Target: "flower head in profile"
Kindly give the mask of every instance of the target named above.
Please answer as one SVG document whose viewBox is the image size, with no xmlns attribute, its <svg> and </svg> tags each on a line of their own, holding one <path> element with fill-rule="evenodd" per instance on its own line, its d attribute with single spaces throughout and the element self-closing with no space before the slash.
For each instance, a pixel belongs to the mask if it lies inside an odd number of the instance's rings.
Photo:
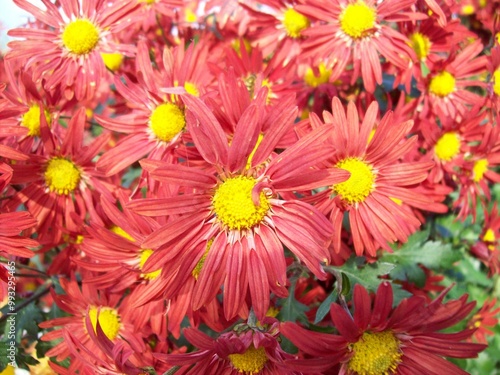
<svg viewBox="0 0 500 375">
<path fill-rule="evenodd" d="M 98 323 L 102 334 L 113 343 L 122 342 L 128 349 L 139 353 L 143 351 L 144 347 L 141 336 L 137 333 L 136 327 L 130 323 L 130 312 L 127 299 L 122 299 L 122 295 L 106 293 L 84 285 L 80 287 L 75 280 L 61 279 L 61 286 L 66 294 L 58 295 L 52 292 L 54 300 L 58 307 L 69 315 L 40 323 L 40 328 L 50 328 L 59 327 L 42 336 L 42 341 L 50 341 L 63 338 L 64 341 L 57 343 L 45 354 L 50 357 L 55 357 L 59 362 L 70 356 L 73 358 L 69 371 L 86 365 L 73 355 L 77 349 L 84 348 L 91 354 L 84 360 L 94 363 L 107 359 L 107 353 L 99 347 L 99 341 L 95 339 Z M 94 335 L 90 335 L 88 329 L 89 321 L 94 330 Z"/>
<path fill-rule="evenodd" d="M 25 39 L 8 43 L 11 49 L 5 58 L 12 59 L 22 59 L 25 63 L 25 67 L 32 67 L 35 82 L 42 78 L 46 79 L 45 87 L 49 90 L 53 90 L 57 85 L 62 85 L 66 97 L 70 99 L 74 96 L 77 100 L 91 99 L 99 85 L 100 80 L 105 76 L 106 70 L 101 53 L 119 53 L 131 54 L 135 49 L 131 46 L 123 45 L 114 41 L 111 34 L 127 27 L 126 16 L 138 5 L 136 1 L 127 0 L 115 2 L 110 7 L 108 2 L 101 0 L 60 0 L 61 8 L 48 1 L 42 1 L 47 9 L 40 9 L 26 0 L 13 0 L 18 6 L 34 16 L 44 28 L 19 28 L 10 30 L 8 35 Z"/>
<path fill-rule="evenodd" d="M 472 358 L 485 349 L 485 345 L 463 342 L 472 335 L 473 330 L 467 329 L 453 333 L 443 333 L 439 332 L 461 322 L 474 308 L 475 302 L 466 303 L 467 294 L 459 299 L 442 303 L 448 289 L 441 294 L 429 304 L 423 297 L 414 296 L 403 300 L 394 308 L 391 283 L 382 282 L 373 300 L 365 288 L 359 284 L 355 285 L 353 300 L 354 312 L 353 316 L 338 304 L 332 304 L 330 312 L 331 319 L 339 334 L 330 334 L 308 331 L 294 323 L 287 322 L 281 325 L 281 332 L 301 350 L 315 358 L 308 360 L 291 360 L 289 364 L 298 369 L 314 369 L 323 371 L 340 364 L 340 373 L 352 375 L 418 374 L 437 375 L 463 375 L 467 373 L 442 357 Z"/>
</svg>

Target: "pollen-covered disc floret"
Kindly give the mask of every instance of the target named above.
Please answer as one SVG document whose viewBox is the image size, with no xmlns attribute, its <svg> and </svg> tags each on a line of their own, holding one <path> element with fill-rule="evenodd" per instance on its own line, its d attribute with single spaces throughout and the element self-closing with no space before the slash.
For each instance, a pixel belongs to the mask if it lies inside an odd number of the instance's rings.
<svg viewBox="0 0 500 375">
<path fill-rule="evenodd" d="M 44 176 L 46 184 L 51 191 L 61 195 L 66 195 L 68 194 L 77 188 L 81 178 L 81 173 L 77 166 L 72 161 L 59 157 L 55 157 L 50 159 L 44 172 Z"/>
<path fill-rule="evenodd" d="M 450 73 L 446 71 L 442 71 L 436 75 L 431 79 L 429 87 L 429 91 L 433 94 L 442 98 L 446 97 L 452 93 L 455 89 L 455 83 L 456 81 L 454 76 Z"/>
<path fill-rule="evenodd" d="M 437 157 L 442 161 L 449 161 L 458 155 L 461 145 L 461 141 L 458 133 L 454 132 L 448 132 L 443 134 L 436 143 L 435 148 L 435 152 Z"/>
<path fill-rule="evenodd" d="M 86 19 L 76 19 L 68 24 L 65 28 L 62 34 L 62 40 L 65 47 L 71 52 L 78 55 L 83 55 L 88 54 L 94 50 L 99 41 L 99 32 L 96 26 L 90 21 Z"/>
<path fill-rule="evenodd" d="M 409 35 L 410 45 L 415 52 L 419 60 L 425 60 L 430 51 L 431 43 L 429 38 L 421 33 L 417 32 Z"/>
<path fill-rule="evenodd" d="M 361 203 L 366 199 L 374 188 L 375 176 L 371 166 L 359 158 L 353 157 L 349 157 L 339 161 L 336 165 L 336 167 L 349 171 L 351 174 L 349 179 L 339 184 L 334 185 L 332 188 L 335 193 L 340 196 L 342 200 L 350 204 Z"/>
<path fill-rule="evenodd" d="M 382 332 L 365 332 L 357 342 L 351 345 L 353 355 L 349 361 L 348 368 L 354 373 L 358 375 L 386 375 L 395 373 L 398 365 L 401 361 L 402 354 L 400 350 L 400 342 L 391 331 L 384 331 Z"/>
<path fill-rule="evenodd" d="M 319 76 L 316 75 L 312 68 L 308 68 L 304 76 L 304 80 L 307 85 L 314 88 L 322 84 L 328 83 L 332 72 L 331 70 L 327 69 L 324 63 L 320 63 L 318 67 Z"/>
<path fill-rule="evenodd" d="M 480 159 L 475 162 L 473 168 L 473 181 L 478 182 L 482 180 L 484 175 L 488 169 L 489 164 L 487 159 Z"/>
<path fill-rule="evenodd" d="M 175 104 L 168 102 L 158 105 L 153 111 L 150 117 L 150 128 L 158 140 L 165 142 L 169 142 L 185 128 L 185 119 L 184 112 Z"/>
<path fill-rule="evenodd" d="M 212 199 L 213 209 L 218 219 L 223 225 L 232 230 L 251 229 L 262 221 L 266 215 L 270 207 L 270 203 L 264 192 L 260 192 L 260 198 L 259 205 L 255 205 L 252 199 L 252 191 L 257 182 L 253 177 L 242 176 L 238 176 L 227 179 L 218 186 Z"/>
<path fill-rule="evenodd" d="M 263 347 L 255 348 L 252 344 L 244 353 L 240 354 L 238 353 L 228 355 L 229 359 L 234 368 L 245 375 L 252 375 L 259 374 L 263 369 L 268 360 L 268 358 L 264 348 Z"/>
<path fill-rule="evenodd" d="M 349 4 L 340 15 L 339 20 L 341 29 L 349 36 L 354 39 L 359 39 L 368 36 L 370 36 L 375 25 L 377 15 L 376 10 L 368 6 L 364 1 L 361 0 L 353 4 Z"/>
<path fill-rule="evenodd" d="M 139 269 L 142 270 L 146 262 L 153 253 L 153 249 L 145 249 L 141 251 L 139 261 Z M 162 269 L 158 269 L 158 270 L 147 273 L 145 273 L 141 274 L 141 277 L 148 280 L 152 280 L 156 278 L 160 275 Z"/>
<path fill-rule="evenodd" d="M 29 129 L 28 136 L 40 136 L 40 119 L 41 109 L 38 104 L 33 104 L 35 105 L 30 106 L 27 112 L 22 115 L 21 125 Z M 45 110 L 44 109 L 44 113 L 47 124 L 50 125 L 51 121 L 51 117 L 49 111 Z"/>
<path fill-rule="evenodd" d="M 97 329 L 97 319 L 99 319 L 99 323 L 102 330 L 108 339 L 113 340 L 117 337 L 121 326 L 119 314 L 118 314 L 117 310 L 109 307 L 101 307 L 99 311 L 99 317 L 98 314 L 98 307 L 93 306 L 89 311 L 89 316 L 95 333 Z"/>
<path fill-rule="evenodd" d="M 288 8 L 284 13 L 284 18 L 282 22 L 288 36 L 292 38 L 299 38 L 302 32 L 310 26 L 310 22 L 309 19 L 292 8 Z"/>
</svg>

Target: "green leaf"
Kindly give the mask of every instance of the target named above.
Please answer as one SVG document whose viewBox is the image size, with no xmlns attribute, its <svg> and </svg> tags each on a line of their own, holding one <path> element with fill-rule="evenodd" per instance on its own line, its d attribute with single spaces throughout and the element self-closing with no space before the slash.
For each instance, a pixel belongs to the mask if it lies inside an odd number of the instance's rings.
<svg viewBox="0 0 500 375">
<path fill-rule="evenodd" d="M 435 270 L 444 269 L 448 268 L 461 257 L 459 252 L 453 250 L 451 244 L 444 244 L 439 241 L 427 241 L 428 235 L 428 231 L 422 231 L 416 233 L 409 238 L 408 242 L 404 244 L 399 248 L 394 247 L 394 253 L 386 253 L 379 260 L 386 261 L 395 264 L 394 268 L 390 273 L 391 279 L 410 281 L 421 287 L 425 285 L 426 278 L 424 272 L 419 265 L 422 265 L 430 269 Z"/>
<path fill-rule="evenodd" d="M 294 296 L 295 288 L 295 282 L 292 282 L 291 286 L 289 290 L 289 296 L 285 299 L 279 301 L 282 306 L 278 315 L 279 320 L 284 321 L 289 321 L 293 322 L 300 321 L 306 323 L 308 320 L 305 314 L 309 309 L 308 306 L 305 305 L 296 300 Z"/>
<path fill-rule="evenodd" d="M 35 303 L 31 303 L 18 312 L 16 316 L 16 330 L 17 334 L 18 342 L 20 342 L 21 338 L 27 335 L 33 339 L 37 339 L 39 330 L 38 323 L 43 322 L 43 317 L 38 307 Z"/>
<path fill-rule="evenodd" d="M 328 266 L 326 269 L 332 269 L 336 271 L 340 271 L 348 277 L 352 285 L 360 284 L 370 291 L 376 291 L 379 285 L 383 281 L 378 277 L 388 274 L 396 265 L 385 262 L 378 262 L 371 264 L 365 264 L 362 266 L 359 265 L 362 258 L 351 257 L 343 266 L 339 267 Z"/>
<path fill-rule="evenodd" d="M 318 308 L 315 319 L 314 324 L 318 323 L 329 313 L 331 304 L 337 299 L 337 291 L 335 288 L 321 304 Z"/>
</svg>

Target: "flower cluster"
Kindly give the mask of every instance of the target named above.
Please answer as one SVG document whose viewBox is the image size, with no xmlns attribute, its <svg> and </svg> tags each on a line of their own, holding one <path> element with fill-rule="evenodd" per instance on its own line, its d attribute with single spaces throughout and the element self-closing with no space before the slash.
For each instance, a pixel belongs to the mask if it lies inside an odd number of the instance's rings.
<svg viewBox="0 0 500 375">
<path fill-rule="evenodd" d="M 416 374 L 466 374 L 476 356 L 488 346 L 499 311 L 494 279 L 500 272 L 500 218 L 495 200 L 500 198 L 500 129 L 498 124 L 500 89 L 500 5 L 499 1 L 367 0 L 192 0 L 11 0 L 32 16 L 27 24 L 7 32 L 13 39 L 0 59 L 0 330 L 7 333 L 7 264 L 16 263 L 19 324 L 15 325 L 19 366 L 43 374 L 340 374 L 359 375 Z"/>
</svg>

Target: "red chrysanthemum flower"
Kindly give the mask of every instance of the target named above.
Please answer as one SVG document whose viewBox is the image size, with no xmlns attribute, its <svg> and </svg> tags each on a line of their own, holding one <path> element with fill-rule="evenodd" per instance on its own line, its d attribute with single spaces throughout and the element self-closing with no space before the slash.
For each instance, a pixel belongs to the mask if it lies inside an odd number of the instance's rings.
<svg viewBox="0 0 500 375">
<path fill-rule="evenodd" d="M 187 375 L 209 374 L 244 375 L 273 375 L 277 374 L 288 375 L 302 374 L 286 368 L 283 364 L 285 360 L 294 358 L 294 356 L 285 352 L 281 349 L 279 335 L 279 322 L 272 318 L 265 318 L 262 322 L 255 325 L 239 324 L 230 332 L 220 334 L 216 339 L 212 338 L 196 329 L 185 329 L 183 333 L 187 340 L 199 350 L 191 353 L 163 355 L 157 354 L 156 356 L 164 360 L 171 365 L 179 366 L 182 374 Z"/>
<path fill-rule="evenodd" d="M 353 316 L 338 304 L 332 304 L 330 311 L 331 319 L 339 335 L 308 331 L 294 323 L 287 322 L 281 325 L 281 332 L 301 350 L 316 358 L 286 361 L 292 368 L 323 371 L 340 364 L 340 374 L 357 375 L 381 375 L 385 374 L 404 375 L 414 374 L 437 375 L 466 375 L 467 373 L 442 357 L 467 358 L 476 357 L 479 352 L 485 349 L 486 345 L 462 342 L 473 334 L 473 330 L 467 329 L 453 333 L 439 332 L 463 320 L 474 308 L 475 302 L 466 303 L 467 295 L 443 304 L 443 299 L 449 288 L 428 305 L 424 298 L 414 296 L 403 300 L 393 309 L 393 294 L 391 284 L 384 281 L 379 287 L 373 301 L 367 291 L 358 283 L 354 289 L 354 312 Z"/>
<path fill-rule="evenodd" d="M 468 324 L 469 329 L 473 330 L 474 332 L 470 340 L 488 345 L 487 336 L 491 336 L 496 333 L 491 329 L 494 328 L 498 325 L 498 317 L 500 313 L 500 307 L 495 308 L 497 304 L 497 299 L 496 298 L 489 300 L 485 301 L 482 307 L 473 315 Z"/>
<path fill-rule="evenodd" d="M 168 47 L 164 48 L 162 61 L 157 63 L 160 69 L 153 69 L 148 47 L 146 43 L 139 42 L 136 63 L 136 71 L 138 84 L 128 80 L 126 86 L 118 76 L 114 81 L 118 91 L 127 101 L 127 105 L 132 108 L 131 112 L 115 118 L 106 118 L 102 116 L 96 116 L 97 121 L 107 129 L 118 132 L 128 134 L 98 160 L 97 167 L 109 175 L 115 174 L 145 156 L 155 159 L 160 159 L 164 155 L 172 152 L 173 148 L 181 142 L 185 131 L 186 123 L 184 113 L 184 104 L 179 94 L 190 93 L 194 95 L 203 94 L 212 80 L 212 76 L 205 70 L 196 67 L 196 62 L 200 60 L 207 60 L 208 49 L 192 44 L 184 51 L 184 45 L 176 47 L 172 52 Z"/>
<path fill-rule="evenodd" d="M 375 101 L 370 105 L 361 124 L 354 102 L 350 102 L 347 109 L 347 117 L 339 98 L 334 98 L 332 102 L 332 113 L 324 112 L 324 121 L 335 125 L 328 139 L 329 144 L 333 145 L 335 152 L 329 160 L 332 166 L 351 172 L 350 178 L 341 184 L 337 184 L 309 198 L 317 203 L 318 208 L 329 215 L 335 231 L 333 241 L 335 251 L 339 253 L 341 246 L 341 232 L 344 213 L 348 214 L 353 243 L 357 255 L 367 254 L 374 257 L 379 247 L 391 252 L 388 243 L 396 241 L 406 242 L 409 235 L 416 231 L 421 223 L 414 214 L 405 208 L 406 205 L 422 210 L 430 210 L 446 212 L 446 206 L 434 203 L 426 196 L 412 189 L 426 179 L 433 162 L 400 162 L 416 145 L 416 136 L 406 138 L 413 124 L 411 120 L 401 124 L 393 124 L 392 113 L 388 112 L 374 129 L 379 106 Z M 320 120 L 312 115 L 312 127 L 318 126 Z"/>
<path fill-rule="evenodd" d="M 45 86 L 48 90 L 52 90 L 61 83 L 66 97 L 70 99 L 74 96 L 79 100 L 92 98 L 106 72 L 105 66 L 100 53 L 112 53 L 133 54 L 135 48 L 115 42 L 111 34 L 127 27 L 126 16 L 138 6 L 136 1 L 127 0 L 115 2 L 110 7 L 108 2 L 103 0 L 66 0 L 59 1 L 60 8 L 48 0 L 42 0 L 46 10 L 40 9 L 26 0 L 13 0 L 19 7 L 32 14 L 46 28 L 42 29 L 28 28 L 20 28 L 9 30 L 8 35 L 25 39 L 25 40 L 9 42 L 10 50 L 5 59 L 14 58 L 24 59 L 26 68 L 32 67 L 35 82 L 42 78 L 46 79 Z"/>
<path fill-rule="evenodd" d="M 500 217 L 498 210 L 497 204 L 496 202 L 490 212 L 484 210 L 485 218 L 483 226 L 478 242 L 471 247 L 471 253 L 475 256 L 488 268 L 490 277 L 496 274 L 500 274 Z"/>
<path fill-rule="evenodd" d="M 200 260 L 204 258 L 193 296 L 193 306 L 196 310 L 216 297 L 221 285 L 224 285 L 224 311 L 226 318 L 230 319 L 246 308 L 245 299 L 249 290 L 253 307 L 258 318 L 263 318 L 269 306 L 269 290 L 280 296 L 285 296 L 287 279 L 283 244 L 288 248 L 319 278 L 326 276 L 320 264 L 329 259 L 327 248 L 331 238 L 331 224 L 318 210 L 301 201 L 284 199 L 278 194 L 327 185 L 344 181 L 349 173 L 335 169 L 313 169 L 333 151 L 321 142 L 330 129 L 327 125 L 318 129 L 278 155 L 272 153 L 276 146 L 291 129 L 298 110 L 286 102 L 278 104 L 265 114 L 267 89 L 257 92 L 257 99 L 240 116 L 229 146 L 228 137 L 210 109 L 198 98 L 191 96 L 184 97 L 189 109 L 188 127 L 197 149 L 208 165 L 205 169 L 176 164 L 149 162 L 141 164 L 150 171 L 151 178 L 169 183 L 177 189 L 181 186 L 182 195 L 165 198 L 138 200 L 129 205 L 139 213 L 151 216 L 183 214 L 147 238 L 143 246 L 161 246 L 145 264 L 145 272 L 149 272 L 149 266 L 162 267 L 168 262 L 160 277 L 171 275 L 177 290 L 189 278 Z M 236 88 L 228 87 L 224 95 L 235 98 Z M 234 118 L 231 107 L 225 109 Z M 211 245 L 207 253 L 207 244 L 210 240 Z"/>
<path fill-rule="evenodd" d="M 315 20 L 311 27 L 302 32 L 307 38 L 302 45 L 303 49 L 300 58 L 313 59 L 315 63 L 326 62 L 329 67 L 333 66 L 333 76 L 339 76 L 349 64 L 353 64 L 352 84 L 361 74 L 365 89 L 369 92 L 374 92 L 376 84 L 382 84 L 382 74 L 380 56 L 383 56 L 386 60 L 400 69 L 405 70 L 409 67 L 410 61 L 416 59 L 413 51 L 408 44 L 407 38 L 383 22 L 391 20 L 402 21 L 422 18 L 420 14 L 411 11 L 410 7 L 414 4 L 415 0 L 391 0 L 380 2 L 372 0 L 336 0 L 332 1 L 320 0 L 310 4 L 296 6 L 297 11 Z"/>
<path fill-rule="evenodd" d="M 486 71 L 487 61 L 487 56 L 477 56 L 484 50 L 481 41 L 477 40 L 461 50 L 456 47 L 451 53 L 447 60 L 437 62 L 431 67 L 431 71 L 424 81 L 417 82 L 417 87 L 422 93 L 420 100 L 423 102 L 423 109 L 420 115 L 422 119 L 436 115 L 443 119 L 453 119 L 458 122 L 467 117 L 467 113 L 473 106 L 484 102 L 484 98 L 478 94 L 466 89 L 471 86 L 486 87 L 485 82 L 478 79 L 480 74 Z"/>
<path fill-rule="evenodd" d="M 106 359 L 106 353 L 101 351 L 97 342 L 90 337 L 86 322 L 89 318 L 96 333 L 97 321 L 105 336 L 112 342 L 120 341 L 136 353 L 144 352 L 145 347 L 136 327 L 130 323 L 131 315 L 128 305 L 127 299 L 122 300 L 122 295 L 99 292 L 94 288 L 84 285 L 80 288 L 76 281 L 68 281 L 64 279 L 60 279 L 61 286 L 66 294 L 58 295 L 52 290 L 52 296 L 55 302 L 60 309 L 71 315 L 57 318 L 40 323 L 41 328 L 61 327 L 55 330 L 45 333 L 41 340 L 50 341 L 71 336 L 71 340 L 65 340 L 53 346 L 45 355 L 56 358 L 59 362 L 72 355 L 77 347 L 69 347 L 74 339 L 81 346 L 85 347 L 92 356 L 87 357 L 87 361 L 97 361 Z M 75 373 L 75 369 L 85 365 L 74 357 L 70 364 L 69 373 Z"/>
<path fill-rule="evenodd" d="M 41 140 L 43 145 L 37 154 L 29 154 L 29 160 L 12 165 L 14 172 L 12 184 L 26 184 L 23 188 L 14 195 L 6 205 L 6 209 L 13 211 L 21 204 L 25 204 L 28 210 L 38 222 L 36 229 L 40 242 L 46 244 L 59 243 L 64 229 L 73 232 L 78 232 L 79 224 L 73 215 L 84 217 L 88 215 L 95 216 L 94 207 L 97 193 L 110 195 L 113 185 L 106 185 L 106 181 L 100 180 L 103 176 L 95 170 L 93 159 L 109 139 L 105 134 L 89 145 L 83 146 L 86 116 L 84 108 L 80 108 L 69 122 L 68 129 L 64 129 L 64 137 L 60 139 L 50 132 L 42 112 L 40 116 L 41 124 Z"/>
<path fill-rule="evenodd" d="M 297 56 L 301 51 L 300 45 L 304 38 L 303 33 L 311 24 L 310 20 L 304 15 L 298 12 L 295 8 L 297 2 L 293 0 L 263 0 L 256 2 L 242 3 L 249 12 L 250 18 L 248 25 L 247 37 L 251 40 L 254 45 L 262 49 L 265 57 L 275 53 L 289 60 Z"/>
</svg>

